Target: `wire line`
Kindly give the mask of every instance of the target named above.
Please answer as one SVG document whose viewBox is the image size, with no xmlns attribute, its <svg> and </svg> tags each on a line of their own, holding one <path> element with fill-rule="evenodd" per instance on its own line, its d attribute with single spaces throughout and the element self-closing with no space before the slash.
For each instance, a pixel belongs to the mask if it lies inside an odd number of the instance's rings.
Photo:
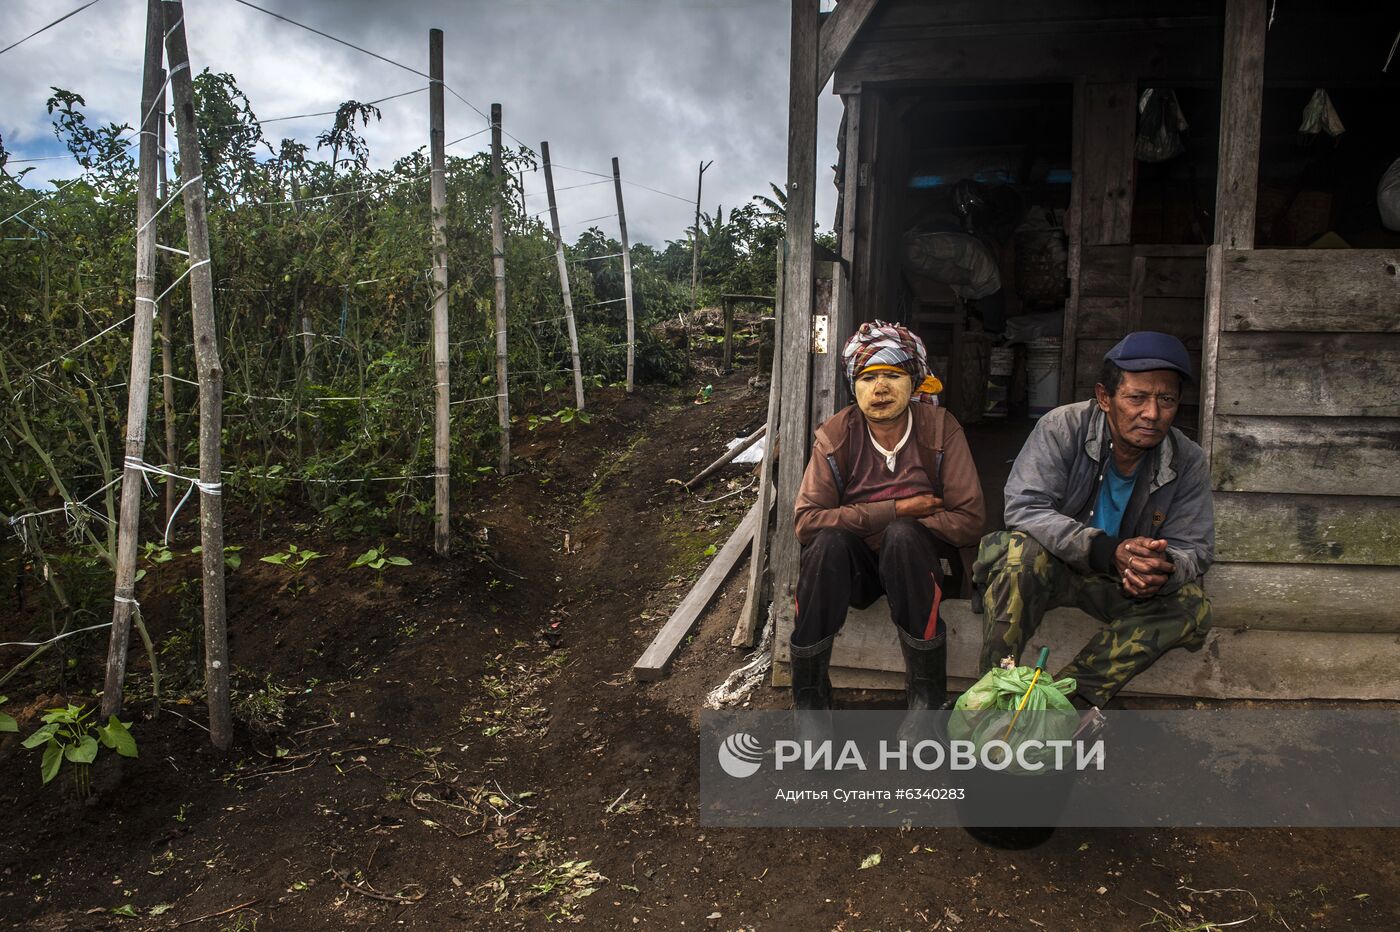
<svg viewBox="0 0 1400 932">
<path fill-rule="evenodd" d="M 431 80 L 431 76 L 421 71 L 322 31 L 259 6 L 246 0 L 235 0 L 235 2 L 311 32 L 382 61 L 396 66 L 424 78 Z"/>
<path fill-rule="evenodd" d="M 40 34 L 101 1 L 99 0 L 89 0 L 91 1 L 73 10 L 56 20 L 46 25 L 0 50 L 1 55 L 13 49 L 32 38 Z"/>
</svg>

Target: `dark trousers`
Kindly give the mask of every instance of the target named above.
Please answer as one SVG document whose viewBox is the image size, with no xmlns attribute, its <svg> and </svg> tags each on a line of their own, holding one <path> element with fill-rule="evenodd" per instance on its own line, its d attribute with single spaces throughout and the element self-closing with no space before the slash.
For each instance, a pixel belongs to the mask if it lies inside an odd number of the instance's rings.
<svg viewBox="0 0 1400 932">
<path fill-rule="evenodd" d="M 866 608 L 882 595 L 888 596 L 893 623 L 917 639 L 929 640 L 943 629 L 938 613 L 944 587 L 936 539 L 933 533 L 913 519 L 903 518 L 893 521 L 885 530 L 879 551 L 872 550 L 860 537 L 848 531 L 829 529 L 821 531 L 812 543 L 802 548 L 797 593 L 796 619 L 791 643 L 797 647 L 810 646 L 838 632 L 844 624 L 849 607 Z"/>
</svg>

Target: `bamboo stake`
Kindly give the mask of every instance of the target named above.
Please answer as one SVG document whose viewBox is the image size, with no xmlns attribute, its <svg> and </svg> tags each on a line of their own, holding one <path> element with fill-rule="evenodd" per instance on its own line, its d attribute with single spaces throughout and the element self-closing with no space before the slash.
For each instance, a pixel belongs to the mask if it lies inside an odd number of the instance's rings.
<svg viewBox="0 0 1400 932">
<path fill-rule="evenodd" d="M 443 31 L 431 28 L 429 35 L 430 75 L 430 132 L 431 178 L 430 183 L 434 296 L 433 318 L 434 392 L 435 552 L 440 556 L 448 555 L 450 544 L 450 394 L 448 332 L 449 326 L 446 215 L 444 88 L 443 81 Z"/>
<path fill-rule="evenodd" d="M 583 411 L 585 406 L 579 347 L 568 270 L 568 265 L 560 229 L 548 142 L 541 142 L 541 152 L 552 231 L 556 247 L 556 255 L 572 359 L 577 411 Z"/>
<path fill-rule="evenodd" d="M 752 446 L 766 434 L 768 426 L 766 422 L 754 432 L 740 440 L 740 442 L 692 478 L 683 484 L 683 488 L 689 491 L 720 469 L 727 465 Z"/>
<path fill-rule="evenodd" d="M 624 278 L 624 296 L 626 312 L 627 340 L 626 392 L 631 393 L 634 388 L 635 350 L 635 323 L 631 263 L 624 205 L 620 176 L 619 159 L 613 156 L 612 164 L 622 251 Z"/>
<path fill-rule="evenodd" d="M 129 377 L 123 476 L 119 514 L 113 610 L 101 713 L 102 718 L 121 712 L 131 621 L 135 602 L 135 580 L 143 477 L 138 464 L 144 460 L 155 305 L 156 238 L 152 220 L 156 212 L 157 154 L 157 116 L 153 108 L 160 88 L 162 22 L 160 0 L 147 0 L 147 22 L 140 112 L 145 118 L 140 128 L 138 182 L 135 290 L 135 308 Z"/>
<path fill-rule="evenodd" d="M 504 176 L 502 157 L 501 105 L 495 102 L 491 109 L 492 150 L 491 167 L 493 186 L 491 215 L 492 231 L 492 259 L 495 284 L 496 346 L 496 378 L 498 394 L 498 422 L 501 444 L 498 467 L 500 474 L 505 475 L 509 473 L 511 463 L 509 398 L 507 356 L 507 319 L 503 216 Z"/>
<path fill-rule="evenodd" d="M 224 577 L 223 522 L 221 503 L 221 437 L 223 373 L 218 351 L 209 246 L 205 190 L 201 179 L 202 167 L 182 0 L 162 0 L 167 31 L 166 42 L 178 142 L 189 255 L 194 343 L 199 386 L 199 460 L 205 651 L 205 677 L 211 741 L 218 750 L 227 750 L 232 742 Z"/>
</svg>

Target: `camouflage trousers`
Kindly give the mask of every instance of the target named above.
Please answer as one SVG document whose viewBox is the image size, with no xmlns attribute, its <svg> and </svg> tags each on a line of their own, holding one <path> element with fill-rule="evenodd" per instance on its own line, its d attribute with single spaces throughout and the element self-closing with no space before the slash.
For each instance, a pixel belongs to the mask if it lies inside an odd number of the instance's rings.
<svg viewBox="0 0 1400 932">
<path fill-rule="evenodd" d="M 1079 695 L 1099 707 L 1173 646 L 1196 650 L 1203 646 L 1211 621 L 1210 602 L 1199 582 L 1189 583 L 1168 594 L 1136 599 L 1125 594 L 1114 576 L 1081 573 L 1048 552 L 1032 537 L 1020 531 L 997 531 L 982 538 L 973 576 L 983 605 L 983 645 L 979 669 L 984 673 L 1009 654 L 1018 660 L 1048 610 L 1065 606 L 1077 607 L 1105 625 L 1056 677 L 1074 677 Z"/>
</svg>

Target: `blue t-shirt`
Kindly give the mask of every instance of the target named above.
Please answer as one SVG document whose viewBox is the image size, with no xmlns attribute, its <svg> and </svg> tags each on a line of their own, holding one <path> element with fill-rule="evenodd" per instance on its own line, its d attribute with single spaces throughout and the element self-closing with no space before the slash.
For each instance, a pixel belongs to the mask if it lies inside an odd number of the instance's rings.
<svg viewBox="0 0 1400 932">
<path fill-rule="evenodd" d="M 1121 476 L 1110 452 L 1108 466 L 1105 472 L 1091 520 L 1091 526 L 1102 530 L 1112 536 L 1119 536 L 1122 519 L 1132 494 L 1135 478 Z"/>
</svg>

